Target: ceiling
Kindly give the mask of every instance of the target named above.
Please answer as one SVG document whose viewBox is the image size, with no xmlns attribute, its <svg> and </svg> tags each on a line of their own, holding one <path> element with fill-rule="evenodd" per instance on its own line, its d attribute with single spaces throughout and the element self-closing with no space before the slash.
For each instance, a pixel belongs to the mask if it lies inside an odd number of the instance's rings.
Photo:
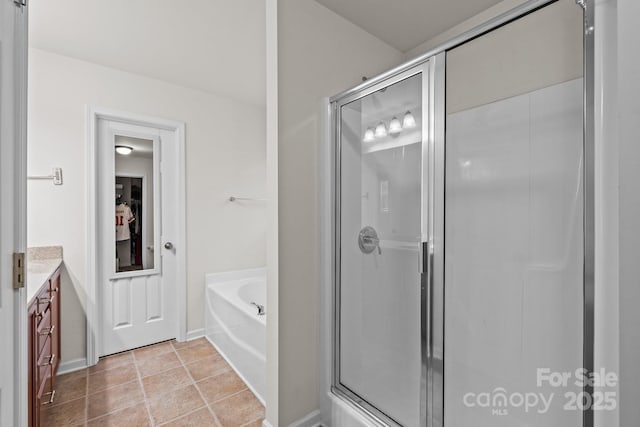
<svg viewBox="0 0 640 427">
<path fill-rule="evenodd" d="M 332 0 L 315 0 L 319 3 L 400 51 L 405 53 L 448 29 L 501 2 L 501 0 Z"/>
<path fill-rule="evenodd" d="M 237 99 L 255 105 L 265 106 L 265 2 L 261 0 L 43 0 L 31 0 L 30 5 L 30 46 L 179 85 Z M 405 52 L 495 4 L 501 0 L 315 0 L 321 4 L 399 50 Z"/>
<path fill-rule="evenodd" d="M 256 105 L 265 105 L 265 1 L 251 0 L 54 0 L 31 0 L 30 5 L 30 46 L 187 87 L 233 98 Z"/>
<path fill-rule="evenodd" d="M 125 136 L 117 135 L 115 137 L 115 146 L 121 145 L 131 147 L 133 150 L 128 157 L 139 157 L 151 159 L 153 158 L 153 141 L 151 140 Z"/>
</svg>

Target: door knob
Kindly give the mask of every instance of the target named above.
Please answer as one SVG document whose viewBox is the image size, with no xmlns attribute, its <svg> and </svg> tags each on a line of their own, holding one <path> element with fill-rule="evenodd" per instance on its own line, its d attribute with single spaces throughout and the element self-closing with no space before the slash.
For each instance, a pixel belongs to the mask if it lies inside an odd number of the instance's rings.
<svg viewBox="0 0 640 427">
<path fill-rule="evenodd" d="M 173 249 L 173 244 L 170 242 L 168 242 L 164 244 L 165 249 L 169 250 Z"/>
</svg>

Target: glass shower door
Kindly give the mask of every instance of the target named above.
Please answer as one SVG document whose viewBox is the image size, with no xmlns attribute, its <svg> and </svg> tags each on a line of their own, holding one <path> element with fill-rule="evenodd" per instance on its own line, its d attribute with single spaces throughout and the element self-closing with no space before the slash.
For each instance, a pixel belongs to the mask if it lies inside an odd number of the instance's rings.
<svg viewBox="0 0 640 427">
<path fill-rule="evenodd" d="M 334 388 L 386 423 L 407 426 L 420 426 L 420 400 L 422 365 L 421 340 L 421 283 L 420 246 L 422 239 L 423 162 L 423 73 L 421 68 L 397 78 L 395 83 L 384 86 L 367 95 L 339 105 L 338 181 L 337 188 L 339 195 L 336 306 L 336 359 Z"/>
</svg>

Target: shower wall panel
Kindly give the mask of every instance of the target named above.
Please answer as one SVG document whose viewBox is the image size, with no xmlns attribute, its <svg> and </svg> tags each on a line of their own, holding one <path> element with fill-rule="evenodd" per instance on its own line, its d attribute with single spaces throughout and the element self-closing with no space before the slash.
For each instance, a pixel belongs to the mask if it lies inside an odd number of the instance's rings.
<svg viewBox="0 0 640 427">
<path fill-rule="evenodd" d="M 580 392 L 581 388 L 572 386 L 576 369 L 582 366 L 583 265 L 582 132 L 582 78 L 452 114 L 447 117 L 445 259 L 445 424 L 456 426 L 500 426 L 581 427 L 582 413 L 564 408 L 569 399 L 563 393 Z M 556 372 L 571 372 L 571 379 L 567 387 L 552 387 L 546 382 L 538 385 L 538 368 Z M 493 396 L 536 393 L 537 405 L 528 408 L 509 402 L 503 406 Z M 489 393 L 492 402 L 483 406 L 482 393 Z M 546 410 L 543 399 L 553 398 Z"/>
</svg>

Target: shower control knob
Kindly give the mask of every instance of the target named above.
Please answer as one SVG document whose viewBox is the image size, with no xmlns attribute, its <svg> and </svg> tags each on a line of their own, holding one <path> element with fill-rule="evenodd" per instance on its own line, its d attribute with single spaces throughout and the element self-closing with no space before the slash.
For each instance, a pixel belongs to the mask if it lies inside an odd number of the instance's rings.
<svg viewBox="0 0 640 427">
<path fill-rule="evenodd" d="M 172 250 L 174 246 L 173 245 L 171 242 L 168 242 L 164 244 L 165 249 L 170 250 Z"/>
<path fill-rule="evenodd" d="M 376 231 L 373 227 L 369 226 L 365 226 L 360 230 L 358 237 L 358 245 L 362 253 L 369 254 L 373 252 L 377 249 L 379 256 L 382 252 L 380 246 L 380 240 Z"/>
</svg>

